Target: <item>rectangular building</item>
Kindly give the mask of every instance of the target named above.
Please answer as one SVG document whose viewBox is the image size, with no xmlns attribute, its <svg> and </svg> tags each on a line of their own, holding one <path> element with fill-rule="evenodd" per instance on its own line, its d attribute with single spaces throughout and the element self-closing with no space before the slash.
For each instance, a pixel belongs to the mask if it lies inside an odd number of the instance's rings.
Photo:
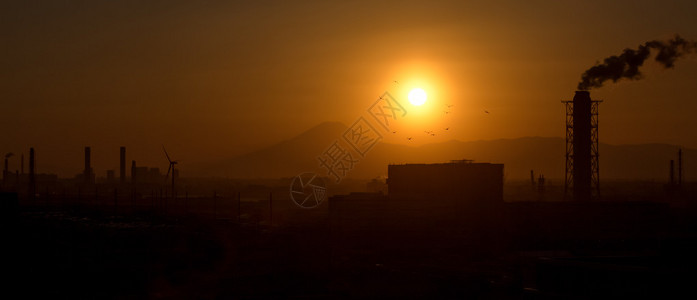
<svg viewBox="0 0 697 300">
<path fill-rule="evenodd" d="M 503 164 L 481 163 L 474 163 L 469 160 L 460 160 L 447 163 L 425 164 L 410 164 L 388 165 L 388 194 L 391 199 L 421 199 L 430 201 L 439 200 L 453 200 L 467 204 L 497 204 L 503 202 Z"/>
</svg>

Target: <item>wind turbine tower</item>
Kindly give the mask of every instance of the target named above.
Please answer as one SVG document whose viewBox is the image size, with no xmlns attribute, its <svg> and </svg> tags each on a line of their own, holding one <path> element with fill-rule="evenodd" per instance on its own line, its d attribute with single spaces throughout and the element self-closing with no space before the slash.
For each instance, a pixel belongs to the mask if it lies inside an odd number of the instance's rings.
<svg viewBox="0 0 697 300">
<path fill-rule="evenodd" d="M 163 144 L 163 150 L 169 163 L 169 167 L 165 179 L 166 181 L 171 172 L 172 176 L 171 181 L 171 187 L 172 191 L 171 195 L 173 200 L 175 197 L 175 178 L 174 173 L 175 165 L 179 162 L 175 161 L 172 161 Z"/>
</svg>

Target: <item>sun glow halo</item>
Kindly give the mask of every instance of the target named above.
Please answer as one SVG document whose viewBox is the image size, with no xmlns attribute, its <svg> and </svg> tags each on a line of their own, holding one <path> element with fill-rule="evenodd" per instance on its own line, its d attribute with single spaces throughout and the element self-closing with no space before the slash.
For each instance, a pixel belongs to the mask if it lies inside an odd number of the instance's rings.
<svg viewBox="0 0 697 300">
<path fill-rule="evenodd" d="M 415 88 L 410 91 L 408 95 L 408 99 L 410 103 L 416 106 L 420 106 L 424 104 L 425 103 L 427 99 L 427 95 L 425 91 L 423 89 L 419 88 Z"/>
</svg>

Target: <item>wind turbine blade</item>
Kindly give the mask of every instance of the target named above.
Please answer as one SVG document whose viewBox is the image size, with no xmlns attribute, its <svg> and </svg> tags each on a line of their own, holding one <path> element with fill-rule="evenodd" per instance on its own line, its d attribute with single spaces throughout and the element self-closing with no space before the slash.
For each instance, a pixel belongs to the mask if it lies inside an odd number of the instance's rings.
<svg viewBox="0 0 697 300">
<path fill-rule="evenodd" d="M 172 169 L 172 166 L 174 165 L 170 164 L 167 172 L 166 178 L 168 177 Z"/>
<path fill-rule="evenodd" d="M 171 160 L 164 146 L 165 145 L 162 145 L 164 153 L 165 153 L 167 159 L 171 164 Z"/>
</svg>

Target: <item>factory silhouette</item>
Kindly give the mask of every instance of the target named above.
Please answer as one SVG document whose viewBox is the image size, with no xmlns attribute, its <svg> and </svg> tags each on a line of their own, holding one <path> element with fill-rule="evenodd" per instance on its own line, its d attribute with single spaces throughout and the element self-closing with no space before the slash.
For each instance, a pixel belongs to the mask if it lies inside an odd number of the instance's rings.
<svg viewBox="0 0 697 300">
<path fill-rule="evenodd" d="M 697 264 L 697 102 L 693 100 L 697 91 L 697 1 L 532 2 L 510 1 L 38 1 L 5 1 L 2 6 L 0 160 L 0 296 L 9 299 L 549 299 L 693 299 Z"/>
<path fill-rule="evenodd" d="M 69 179 L 59 179 L 56 174 L 37 174 L 35 166 L 35 148 L 29 148 L 28 174 L 24 172 L 24 160 L 22 154 L 21 168 L 12 173 L 8 168 L 8 156 L 5 157 L 2 182 L 4 190 L 13 190 L 20 195 L 29 199 L 33 199 L 38 196 L 46 196 L 41 189 L 56 193 L 58 189 L 63 190 L 71 189 L 71 193 L 81 188 L 101 186 L 112 189 L 122 189 L 140 187 L 159 187 L 163 185 L 165 179 L 172 178 L 172 183 L 179 177 L 179 169 L 170 168 L 167 174 L 163 175 L 158 167 L 137 166 L 136 161 L 131 160 L 130 177 L 126 173 L 126 147 L 120 147 L 119 166 L 118 178 L 114 170 L 106 170 L 105 176 L 98 178 L 94 171 L 92 163 L 91 147 L 84 147 L 84 167 L 82 172 Z"/>
<path fill-rule="evenodd" d="M 37 173 L 35 148 L 28 151 L 28 172 L 24 171 L 24 154 L 20 154 L 21 168 L 12 172 L 7 161 L 15 154 L 5 156 L 2 183 L 2 212 L 4 228 L 22 227 L 25 232 L 10 233 L 12 255 L 20 258 L 9 267 L 18 275 L 14 285 L 27 288 L 27 278 L 51 283 L 45 295 L 114 295 L 102 290 L 110 284 L 91 278 L 97 274 L 126 286 L 123 296 L 171 292 L 176 296 L 195 297 L 205 285 L 194 277 L 201 274 L 216 284 L 210 292 L 217 296 L 262 297 L 299 297 L 314 295 L 320 298 L 401 297 L 454 298 L 476 296 L 510 299 L 602 298 L 612 296 L 637 297 L 672 297 L 689 290 L 694 251 L 697 247 L 694 230 L 697 220 L 694 185 L 683 180 L 683 150 L 677 151 L 675 160 L 665 161 L 666 171 L 658 197 L 640 201 L 610 193 L 617 185 L 600 180 L 601 154 L 599 150 L 598 124 L 600 100 L 593 100 L 589 91 L 581 90 L 563 104 L 565 119 L 565 148 L 558 151 L 565 158 L 562 184 L 552 185 L 545 175 L 530 169 L 530 180 L 510 185 L 505 178 L 505 162 L 480 162 L 460 157 L 438 163 L 394 163 L 385 165 L 387 177 L 368 180 L 347 180 L 339 186 L 326 177 L 330 194 L 323 205 L 313 209 L 298 208 L 289 200 L 288 184 L 293 178 L 263 179 L 198 178 L 181 176 L 178 164 L 163 147 L 162 157 L 169 164 L 167 173 L 156 167 L 140 166 L 131 158 L 129 174 L 126 147 L 119 147 L 119 170 L 107 170 L 103 177 L 95 175 L 91 147 L 84 147 L 84 170 L 72 178 L 59 178 L 54 174 Z M 72 250 L 99 262 L 99 271 L 71 255 Z M 25 238 L 36 228 L 51 228 L 51 234 L 38 239 Z M 48 259 L 33 257 L 42 255 L 37 248 L 59 247 Z M 143 260 L 144 244 L 158 253 L 152 261 Z M 78 292 L 68 288 L 75 279 L 89 284 Z M 61 240 L 77 234 L 80 240 L 51 244 L 53 234 Z"/>
</svg>

